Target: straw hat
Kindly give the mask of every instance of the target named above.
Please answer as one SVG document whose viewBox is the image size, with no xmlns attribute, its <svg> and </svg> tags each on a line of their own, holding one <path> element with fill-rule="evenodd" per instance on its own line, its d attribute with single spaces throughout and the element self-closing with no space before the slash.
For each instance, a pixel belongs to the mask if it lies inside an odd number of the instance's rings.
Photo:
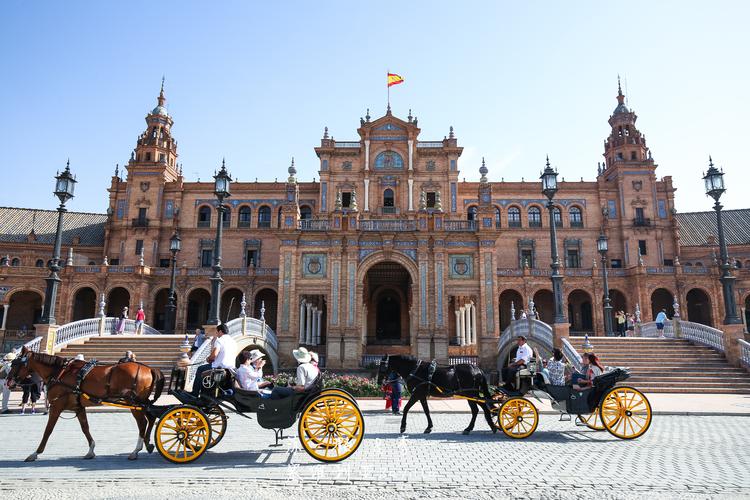
<svg viewBox="0 0 750 500">
<path fill-rule="evenodd" d="M 261 351 L 257 349 L 254 349 L 249 352 L 249 356 L 250 356 L 249 360 L 251 363 L 265 356 Z"/>
<path fill-rule="evenodd" d="M 293 355 L 296 360 L 300 363 L 309 363 L 311 359 L 311 356 L 307 349 L 303 347 L 299 347 L 298 349 L 293 350 Z"/>
<path fill-rule="evenodd" d="M 11 351 L 12 352 L 8 352 L 3 358 L 4 361 L 11 361 L 15 360 L 17 356 L 15 352 Z"/>
</svg>

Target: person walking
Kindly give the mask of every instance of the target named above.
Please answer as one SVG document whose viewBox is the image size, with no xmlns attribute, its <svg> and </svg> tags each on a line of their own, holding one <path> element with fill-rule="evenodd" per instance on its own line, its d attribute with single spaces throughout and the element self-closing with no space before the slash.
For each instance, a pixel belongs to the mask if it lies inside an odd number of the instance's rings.
<svg viewBox="0 0 750 500">
<path fill-rule="evenodd" d="M 118 322 L 116 326 L 116 330 L 115 334 L 120 335 L 124 333 L 125 325 L 128 318 L 128 306 L 124 306 L 118 320 Z"/>
<path fill-rule="evenodd" d="M 207 338 L 204 331 L 199 328 L 195 328 L 195 335 L 193 343 L 191 349 L 191 354 L 198 350 L 202 344 L 206 341 Z"/>
<path fill-rule="evenodd" d="M 403 390 L 403 382 L 400 376 L 394 371 L 392 371 L 386 383 L 390 386 L 391 392 L 390 390 L 391 410 L 394 415 L 400 415 L 401 398 Z"/>
<path fill-rule="evenodd" d="M 29 375 L 21 381 L 21 386 L 23 391 L 21 407 L 21 415 L 25 414 L 27 406 L 30 402 L 31 414 L 35 414 L 35 406 L 40 396 L 39 388 L 36 382 L 32 376 Z"/>
<path fill-rule="evenodd" d="M 629 313 L 626 313 L 626 336 L 633 336 L 634 329 L 635 325 L 635 319 L 633 315 Z"/>
<path fill-rule="evenodd" d="M 145 313 L 141 305 L 139 307 L 136 314 L 135 323 L 135 333 L 138 335 L 142 334 L 143 327 L 145 320 Z"/>
<path fill-rule="evenodd" d="M 6 414 L 10 413 L 8 406 L 11 393 L 10 389 L 7 385 L 7 377 L 10 373 L 12 361 L 16 358 L 15 352 L 9 352 L 3 357 L 2 364 L 0 364 L 0 383 L 2 386 L 2 409 L 0 414 Z"/>
<path fill-rule="evenodd" d="M 626 322 L 626 318 L 623 310 L 618 311 L 616 316 L 618 332 L 618 336 L 623 337 L 625 336 Z"/>
<path fill-rule="evenodd" d="M 657 315 L 655 319 L 657 330 L 659 334 L 659 338 L 665 338 L 663 331 L 664 331 L 664 324 L 667 319 L 666 309 L 662 308 Z"/>
</svg>

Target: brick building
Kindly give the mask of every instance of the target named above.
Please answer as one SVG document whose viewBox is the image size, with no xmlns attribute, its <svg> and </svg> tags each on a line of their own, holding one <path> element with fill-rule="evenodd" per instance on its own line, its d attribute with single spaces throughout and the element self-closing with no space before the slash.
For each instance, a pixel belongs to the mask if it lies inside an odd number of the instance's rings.
<svg viewBox="0 0 750 500">
<path fill-rule="evenodd" d="M 417 117 L 397 118 L 389 108 L 382 118 L 363 117 L 351 141 L 337 141 L 325 132 L 315 152 L 319 160 L 319 182 L 298 182 L 293 160 L 285 182 L 233 182 L 223 222 L 223 279 L 220 314 L 223 321 L 237 317 L 244 293 L 248 312 L 257 317 L 263 302 L 267 321 L 277 333 L 282 357 L 299 343 L 316 345 L 331 367 L 356 366 L 365 354 L 409 352 L 423 358 L 469 355 L 488 363 L 496 353 L 498 336 L 510 321 L 512 306 L 517 312 L 533 303 L 541 319 L 550 322 L 553 311 L 550 272 L 550 218 L 535 166 L 520 183 L 490 180 L 486 165 L 460 165 L 462 150 L 452 128 L 443 140 L 421 140 Z M 611 133 L 604 141 L 604 158 L 593 181 L 559 181 L 554 217 L 564 276 L 563 291 L 571 332 L 603 333 L 601 261 L 595 244 L 602 230 L 609 238 L 608 258 L 610 293 L 615 310 L 639 311 L 646 322 L 660 309 L 677 303 L 688 320 L 718 326 L 723 316 L 713 213 L 675 213 L 672 177 L 657 178 L 657 165 L 620 90 L 610 119 Z M 183 178 L 162 88 L 157 105 L 146 117 L 147 128 L 138 138 L 123 179 L 116 170 L 110 184 L 107 214 L 66 213 L 63 244 L 65 265 L 58 307 L 58 323 L 94 316 L 103 293 L 109 315 L 116 315 L 124 305 L 144 304 L 149 324 L 162 329 L 169 284 L 169 238 L 178 230 L 183 244 L 178 259 L 178 332 L 201 326 L 208 321 L 211 269 L 218 212 L 212 182 L 188 182 Z M 57 212 L 3 207 L 0 213 L 0 299 L 3 330 L 30 329 L 40 316 Z M 737 299 L 744 312 L 750 304 L 750 210 L 727 211 L 730 253 L 737 261 Z M 462 182 L 459 172 L 477 168 L 482 176 L 479 182 Z"/>
</svg>

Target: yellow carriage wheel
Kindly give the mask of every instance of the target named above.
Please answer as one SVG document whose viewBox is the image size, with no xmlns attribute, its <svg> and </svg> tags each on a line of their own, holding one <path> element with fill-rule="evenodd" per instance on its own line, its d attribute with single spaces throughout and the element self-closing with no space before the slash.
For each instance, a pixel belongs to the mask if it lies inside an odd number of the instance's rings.
<svg viewBox="0 0 750 500">
<path fill-rule="evenodd" d="M 209 424 L 211 428 L 211 437 L 208 449 L 212 448 L 218 444 L 224 436 L 226 431 L 228 418 L 222 408 L 218 406 L 213 406 L 207 411 L 205 413 L 208 419 Z"/>
<path fill-rule="evenodd" d="M 361 443 L 365 431 L 363 417 L 356 403 L 347 397 L 336 394 L 320 394 L 306 405 L 300 416 L 298 426 L 298 433 L 301 444 L 307 453 L 317 460 L 324 462 L 337 462 L 345 459 L 355 452 Z"/>
<path fill-rule="evenodd" d="M 198 408 L 187 405 L 181 405 L 172 408 L 162 415 L 155 430 L 155 439 L 158 451 L 166 459 L 174 463 L 187 463 L 196 460 L 208 449 L 211 438 L 211 427 L 205 414 Z"/>
<path fill-rule="evenodd" d="M 600 412 L 602 423 L 611 434 L 622 439 L 634 439 L 644 434 L 649 428 L 652 418 L 652 411 L 648 399 L 639 391 L 630 387 L 622 386 L 611 389 L 604 397 L 600 405 Z"/>
<path fill-rule="evenodd" d="M 601 431 L 605 430 L 606 428 L 602 422 L 600 417 L 599 408 L 597 407 L 594 412 L 586 415 L 582 414 L 578 415 L 579 420 L 592 430 Z"/>
<path fill-rule="evenodd" d="M 539 420 L 538 412 L 532 402 L 522 397 L 515 397 L 506 401 L 500 408 L 498 413 L 497 422 L 498 426 L 506 436 L 516 439 L 520 439 L 528 437 L 536 430 Z"/>
</svg>

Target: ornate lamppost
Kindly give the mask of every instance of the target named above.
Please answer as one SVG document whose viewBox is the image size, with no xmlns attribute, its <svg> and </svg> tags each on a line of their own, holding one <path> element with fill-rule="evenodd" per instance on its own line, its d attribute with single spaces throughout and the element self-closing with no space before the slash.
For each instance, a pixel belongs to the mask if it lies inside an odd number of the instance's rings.
<svg viewBox="0 0 750 500">
<path fill-rule="evenodd" d="M 737 313 L 737 308 L 734 291 L 735 277 L 730 273 L 731 266 L 729 260 L 725 238 L 721 211 L 723 207 L 719 201 L 722 194 L 726 191 L 723 179 L 723 171 L 716 168 L 713 164 L 711 157 L 709 157 L 709 168 L 703 177 L 705 184 L 706 194 L 715 200 L 714 209 L 716 211 L 718 236 L 720 248 L 721 268 L 722 273 L 720 279 L 722 286 L 725 311 L 725 316 L 723 324 L 727 325 L 734 324 L 741 324 L 741 319 Z"/>
<path fill-rule="evenodd" d="M 181 249 L 181 240 L 177 231 L 173 235 L 170 239 L 171 265 L 171 273 L 169 294 L 168 301 L 166 308 L 165 327 L 165 333 L 169 334 L 173 334 L 176 326 L 176 270 L 177 254 Z"/>
<path fill-rule="evenodd" d="M 548 199 L 547 207 L 549 211 L 551 250 L 551 265 L 552 273 L 551 277 L 554 299 L 554 306 L 555 310 L 553 319 L 553 323 L 558 323 L 562 324 L 567 322 L 563 309 L 562 286 L 563 276 L 559 273 L 560 265 L 556 237 L 556 226 L 554 218 L 554 212 L 555 206 L 553 199 L 558 189 L 557 184 L 557 172 L 551 168 L 548 156 L 546 162 L 546 167 L 540 177 L 542 181 L 542 192 Z"/>
<path fill-rule="evenodd" d="M 604 296 L 604 303 L 603 307 L 604 313 L 605 336 L 613 336 L 613 324 L 611 300 L 609 294 L 608 280 L 607 263 L 608 239 L 604 233 L 602 232 L 597 240 L 597 248 L 601 256 L 603 278 Z"/>
<path fill-rule="evenodd" d="M 221 258 L 221 243 L 225 208 L 223 203 L 224 199 L 230 197 L 230 184 L 232 180 L 226 169 L 224 160 L 222 160 L 222 166 L 219 172 L 214 176 L 215 182 L 215 189 L 214 193 L 218 200 L 217 211 L 218 218 L 217 222 L 216 237 L 214 246 L 213 273 L 211 279 L 211 301 L 208 322 L 209 325 L 220 325 L 220 301 L 221 285 L 223 281 L 222 275 Z"/>
<path fill-rule="evenodd" d="M 52 259 L 49 264 L 50 274 L 46 279 L 47 283 L 44 308 L 41 323 L 51 325 L 56 324 L 55 315 L 55 310 L 57 293 L 61 280 L 58 273 L 61 269 L 60 261 L 63 220 L 63 214 L 66 212 L 65 203 L 74 197 L 74 189 L 77 181 L 70 171 L 68 159 L 65 170 L 61 173 L 58 172 L 56 176 L 56 187 L 54 193 L 60 200 L 60 205 L 58 208 L 58 218 L 55 241 Z"/>
</svg>

